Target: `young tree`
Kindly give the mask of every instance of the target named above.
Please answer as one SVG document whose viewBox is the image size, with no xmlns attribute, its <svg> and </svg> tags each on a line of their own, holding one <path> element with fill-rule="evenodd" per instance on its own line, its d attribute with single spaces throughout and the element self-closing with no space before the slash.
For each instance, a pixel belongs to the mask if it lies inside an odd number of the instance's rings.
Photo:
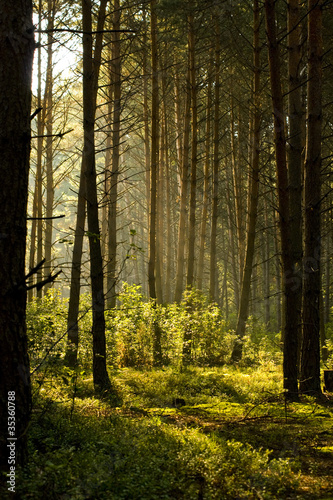
<svg viewBox="0 0 333 500">
<path fill-rule="evenodd" d="M 13 437 L 18 438 L 15 442 L 17 463 L 23 464 L 27 455 L 26 436 L 30 413 L 31 394 L 25 318 L 26 300 L 25 270 L 26 221 L 30 143 L 31 76 L 34 47 L 34 28 L 32 22 L 32 1 L 24 0 L 20 2 L 2 2 L 0 10 L 0 33 L 2 56 L 0 79 L 0 150 L 1 154 L 0 171 L 1 180 L 0 199 L 0 339 L 1 346 L 0 357 L 0 470 L 8 474 L 8 438 Z M 14 398 L 16 414 L 15 430 L 8 430 L 8 397 Z"/>
</svg>

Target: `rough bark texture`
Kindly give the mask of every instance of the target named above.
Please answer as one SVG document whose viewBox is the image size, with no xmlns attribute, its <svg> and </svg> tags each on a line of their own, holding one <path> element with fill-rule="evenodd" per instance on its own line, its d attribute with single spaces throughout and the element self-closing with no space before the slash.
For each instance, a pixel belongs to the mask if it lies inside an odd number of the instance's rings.
<svg viewBox="0 0 333 500">
<path fill-rule="evenodd" d="M 322 88 L 322 12 L 323 0 L 308 0 L 308 97 L 305 175 L 305 239 L 303 277 L 303 336 L 301 358 L 301 371 L 300 388 L 303 393 L 321 393 L 320 378 L 320 302 L 321 286 L 320 265 L 321 243 L 320 218 L 321 200 L 321 187 L 320 172 L 321 168 Z"/>
<path fill-rule="evenodd" d="M 290 220 L 289 184 L 286 157 L 286 138 L 285 119 L 281 81 L 281 75 L 279 49 L 276 30 L 275 9 L 275 0 L 266 0 L 265 3 L 267 36 L 268 41 L 271 89 L 274 120 L 274 133 L 279 209 L 279 220 L 281 239 L 282 263 L 283 274 L 282 279 L 282 286 L 285 299 L 285 305 L 283 322 L 284 352 L 283 366 L 284 376 L 284 387 L 287 397 L 291 399 L 298 397 L 298 362 L 297 355 L 298 347 L 297 329 L 295 325 L 297 321 L 297 306 L 295 302 L 294 281 L 291 277 L 295 271 L 292 258 L 292 246 Z"/>
<path fill-rule="evenodd" d="M 289 184 L 290 210 L 291 256 L 293 264 L 293 274 L 287 277 L 294 281 L 294 298 L 295 310 L 293 327 L 297 333 L 298 341 L 298 352 L 300 347 L 301 331 L 302 289 L 302 174 L 303 163 L 302 158 L 303 143 L 302 134 L 303 110 L 301 96 L 301 79 L 300 75 L 302 54 L 301 53 L 301 30 L 299 0 L 289 0 L 288 5 L 288 62 L 289 82 L 288 105 L 289 128 L 287 153 Z"/>
<path fill-rule="evenodd" d="M 255 234 L 258 209 L 260 152 L 260 54 L 260 44 L 259 35 L 260 21 L 258 0 L 254 0 L 254 79 L 253 102 L 253 131 L 251 152 L 252 154 L 251 165 L 251 169 L 249 177 L 249 207 L 245 261 L 241 286 L 240 305 L 238 315 L 236 332 L 237 338 L 232 354 L 232 361 L 240 361 L 242 354 L 242 343 L 245 333 L 245 328 L 248 317 L 251 281 L 255 244 Z"/>
<path fill-rule="evenodd" d="M 151 61 L 152 71 L 152 88 L 151 131 L 151 152 L 150 175 L 150 208 L 149 235 L 149 253 L 148 272 L 149 294 L 151 298 L 156 298 L 156 224 L 157 190 L 157 174 L 158 166 L 157 162 L 158 148 L 157 136 L 158 132 L 157 128 L 158 88 L 157 63 L 157 37 L 156 0 L 151 0 L 151 45 L 152 57 Z"/>
<path fill-rule="evenodd" d="M 68 336 L 68 343 L 66 355 L 66 360 L 70 366 L 75 366 L 77 359 L 77 355 L 79 340 L 79 329 L 78 324 L 79 318 L 80 286 L 81 268 L 83 241 L 85 231 L 86 209 L 86 180 L 85 175 L 86 163 L 85 165 L 86 158 L 83 153 L 82 158 L 77 209 L 77 215 L 73 251 L 71 277 L 70 296 L 69 303 L 67 324 Z M 103 30 L 107 0 L 101 0 L 99 12 L 98 16 L 96 40 L 94 54 L 94 59 L 91 63 L 94 70 L 93 72 L 91 68 L 90 83 L 93 89 L 90 105 L 93 107 L 95 116 L 96 108 L 97 90 L 102 47 L 103 34 Z"/>
<path fill-rule="evenodd" d="M 120 24 L 121 11 L 119 3 L 119 0 L 115 0 L 113 7 L 113 28 L 115 31 L 113 35 L 111 67 L 111 73 L 110 78 L 113 85 L 113 109 L 112 132 L 112 163 L 110 183 L 109 206 L 108 229 L 108 254 L 107 277 L 107 299 L 108 307 L 115 307 L 116 303 L 116 284 L 117 280 L 116 271 L 117 241 L 117 208 L 119 167 L 120 155 L 120 131 L 121 109 L 121 67 Z"/>
<path fill-rule="evenodd" d="M 216 28 L 215 65 L 214 107 L 214 141 L 213 164 L 212 187 L 212 203 L 211 226 L 210 253 L 210 298 L 213 302 L 217 300 L 217 287 L 218 283 L 217 268 L 217 243 L 216 245 L 217 237 L 218 202 L 219 167 L 219 136 L 220 114 L 220 41 L 219 39 L 220 35 L 218 27 L 217 25 Z"/>
<path fill-rule="evenodd" d="M 48 0 L 48 30 L 51 30 L 48 34 L 47 63 L 46 88 L 45 90 L 46 118 L 45 122 L 47 138 L 46 139 L 46 194 L 46 216 L 49 220 L 45 220 L 45 263 L 45 278 L 51 273 L 52 255 L 52 237 L 53 223 L 51 218 L 53 214 L 54 195 L 53 174 L 53 94 L 53 45 L 52 47 L 53 36 L 52 32 L 54 25 L 55 6 L 53 0 Z M 51 283 L 47 283 L 44 288 L 44 293 L 51 287 Z"/>
<path fill-rule="evenodd" d="M 158 169 L 158 158 L 159 154 L 158 147 L 159 142 L 158 138 L 158 73 L 157 44 L 157 27 L 156 0 L 151 0 L 150 4 L 151 10 L 151 48 L 152 56 L 151 60 L 152 72 L 152 82 L 151 137 L 150 192 L 150 213 L 149 236 L 149 252 L 148 273 L 149 293 L 151 298 L 157 299 L 156 288 L 156 249 L 157 211 L 157 191 Z M 155 367 L 162 363 L 161 339 L 161 332 L 156 317 L 153 326 L 154 330 L 153 353 Z"/>
<path fill-rule="evenodd" d="M 16 464 L 25 462 L 27 450 L 26 445 L 26 433 L 30 415 L 31 395 L 25 319 L 26 298 L 25 277 L 26 213 L 30 146 L 30 118 L 32 62 L 34 47 L 32 16 L 32 3 L 28 0 L 14 2 L 1 2 L 0 11 L 0 41 L 1 51 L 0 82 L 0 176 L 1 180 L 0 195 L 0 375 L 0 470 L 7 474 L 9 470 L 8 459 L 9 454 L 8 441 L 8 391 L 15 391 L 15 410 Z"/>
<path fill-rule="evenodd" d="M 203 286 L 204 263 L 205 251 L 206 235 L 207 227 L 208 205 L 209 186 L 210 166 L 211 140 L 211 122 L 212 100 L 212 78 L 209 78 L 207 86 L 207 101 L 206 118 L 205 141 L 205 152 L 204 175 L 203 201 L 202 204 L 202 217 L 200 229 L 200 241 L 198 265 L 197 280 L 197 286 L 200 291 Z M 214 51 L 211 50 L 209 71 L 209 75 L 213 73 L 214 55 Z"/>
<path fill-rule="evenodd" d="M 196 212 L 196 197 L 197 175 L 197 150 L 198 144 L 197 131 L 198 127 L 197 104 L 197 87 L 196 78 L 195 55 L 195 44 L 194 21 L 193 15 L 191 13 L 188 18 L 189 30 L 189 36 L 188 40 L 189 52 L 190 76 L 191 99 L 192 121 L 191 127 L 192 131 L 191 156 L 191 167 L 189 221 L 188 253 L 187 272 L 187 286 L 192 287 L 194 283 L 194 270 L 195 248 L 195 234 Z"/>
<path fill-rule="evenodd" d="M 94 131 L 96 103 L 95 105 L 94 70 L 92 51 L 92 41 L 91 0 L 83 0 L 82 5 L 83 37 L 83 114 L 84 146 L 83 155 L 85 170 L 87 213 L 90 259 L 90 269 L 93 318 L 92 332 L 93 338 L 93 375 L 95 390 L 99 393 L 107 390 L 111 386 L 106 367 L 105 323 L 104 312 L 103 267 L 100 239 L 96 177 Z"/>
<path fill-rule="evenodd" d="M 184 130 L 183 147 L 183 152 L 181 160 L 181 177 L 180 208 L 178 231 L 177 259 L 176 274 L 175 297 L 175 302 L 180 302 L 182 298 L 184 278 L 185 256 L 185 236 L 186 226 L 187 204 L 188 179 L 189 165 L 189 145 L 190 123 L 190 102 L 189 79 L 188 75 L 187 84 L 187 90 L 185 108 Z"/>
</svg>

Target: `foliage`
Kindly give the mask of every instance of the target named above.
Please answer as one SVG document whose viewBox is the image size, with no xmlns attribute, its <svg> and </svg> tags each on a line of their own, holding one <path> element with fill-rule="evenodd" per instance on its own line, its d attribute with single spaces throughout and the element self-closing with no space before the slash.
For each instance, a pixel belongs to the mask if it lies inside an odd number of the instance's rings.
<svg viewBox="0 0 333 500">
<path fill-rule="evenodd" d="M 229 361 L 231 351 L 235 336 L 227 321 L 223 318 L 222 313 L 216 304 L 211 304 L 203 293 L 197 290 L 186 291 L 180 304 L 174 303 L 159 306 L 144 296 L 140 286 L 124 283 L 118 297 L 118 308 L 106 310 L 106 334 L 108 363 L 114 367 L 153 367 L 153 323 L 157 321 L 161 331 L 161 340 L 164 365 L 180 366 L 182 362 L 183 339 L 186 332 L 190 332 L 192 341 L 191 363 L 196 366 L 222 366 Z M 49 290 L 45 297 L 33 300 L 27 307 L 27 321 L 30 357 L 33 369 L 45 358 L 47 364 L 61 361 L 65 354 L 67 338 L 67 299 L 63 299 L 58 291 Z M 242 366 L 260 366 L 272 362 L 281 364 L 281 354 L 279 340 L 273 333 L 268 334 L 263 324 L 251 317 L 248 322 Z M 91 294 L 82 294 L 80 301 L 79 328 L 80 333 L 79 344 L 79 358 L 81 366 L 88 369 L 92 355 L 91 328 Z"/>
<path fill-rule="evenodd" d="M 319 406 L 315 401 L 286 405 L 283 399 L 281 368 L 274 344 L 274 337 L 263 330 L 259 323 L 249 321 L 244 362 L 236 366 L 199 366 L 210 364 L 212 353 L 222 352 L 226 362 L 232 336 L 218 309 L 196 291 L 186 295 L 181 303 L 155 307 L 142 294 L 140 288 L 126 285 L 120 294 L 118 308 L 107 312 L 108 351 L 111 357 L 111 378 L 119 396 L 118 406 L 112 401 L 95 399 L 91 368 L 70 370 L 61 361 L 66 339 L 55 345 L 54 361 L 41 365 L 48 368 L 34 376 L 33 416 L 29 434 L 30 459 L 25 468 L 17 471 L 17 495 L 24 500 L 44 498 L 46 490 L 50 499 L 153 499 L 219 500 L 240 499 L 321 498 L 318 493 L 324 483 L 325 491 L 330 493 L 328 470 L 332 461 L 330 432 L 332 408 Z M 28 328 L 31 354 L 35 365 L 41 360 L 55 338 L 60 338 L 66 331 L 67 302 L 53 291 L 41 300 L 32 302 L 28 308 Z M 170 365 L 157 370 L 151 366 L 151 326 L 155 313 L 163 332 L 163 348 L 167 354 Z M 90 296 L 82 296 L 81 309 L 83 316 L 80 331 L 80 359 L 86 365 L 89 359 L 91 318 L 89 310 Z M 184 367 L 179 363 L 184 329 L 190 326 L 193 336 L 193 360 L 197 365 Z M 326 465 L 316 468 L 322 458 Z M 174 402 L 183 400 L 181 409 Z"/>
<path fill-rule="evenodd" d="M 50 289 L 46 295 L 41 299 L 34 298 L 29 304 L 28 302 L 26 319 L 27 325 L 28 346 L 31 365 L 33 368 L 43 360 L 47 355 L 47 362 L 49 363 L 60 358 L 65 351 L 66 339 L 65 335 L 67 328 L 66 324 L 67 314 L 67 301 L 61 298 L 60 292 L 54 289 Z"/>
<path fill-rule="evenodd" d="M 217 306 L 209 303 L 207 298 L 200 292 L 195 290 L 185 292 L 182 302 L 178 304 L 157 305 L 152 301 L 143 296 L 140 286 L 124 284 L 119 295 L 119 308 L 107 312 L 107 335 L 108 351 L 113 363 L 120 367 L 153 366 L 153 344 L 152 327 L 156 318 L 162 333 L 161 339 L 164 364 L 180 364 L 181 360 L 184 334 L 186 330 L 190 329 L 192 336 L 192 363 L 199 365 L 214 365 L 226 363 L 229 355 L 234 337 Z"/>
<path fill-rule="evenodd" d="M 70 411 L 66 394 L 58 402 L 53 401 L 54 391 L 61 392 L 59 386 L 45 398 L 40 396 L 35 405 L 34 417 L 30 434 L 30 462 L 20 474 L 17 483 L 19 497 L 23 499 L 42 498 L 47 490 L 49 498 L 98 499 L 172 499 L 176 498 L 193 499 L 254 499 L 259 498 L 276 499 L 285 497 L 297 488 L 297 477 L 292 462 L 287 458 L 272 458 L 269 450 L 234 439 L 232 430 L 226 433 L 214 432 L 204 433 L 199 426 L 191 427 L 178 425 L 177 420 L 171 422 L 162 414 L 149 414 L 144 409 L 135 415 L 135 407 L 128 413 L 110 408 L 107 402 L 101 402 L 86 396 L 79 400 L 74 413 Z M 191 382 L 193 374 L 188 371 L 184 377 L 184 385 Z M 148 386 L 156 382 L 156 376 L 149 382 L 150 377 L 147 372 Z M 133 369 L 130 381 L 135 382 L 137 374 Z M 155 385 L 155 392 L 159 393 L 159 387 Z M 170 370 L 169 375 L 179 376 Z"/>
<path fill-rule="evenodd" d="M 27 326 L 28 346 L 31 364 L 33 369 L 42 362 L 47 365 L 53 364 L 59 362 L 65 355 L 67 339 L 67 314 L 68 300 L 61 297 L 61 293 L 55 289 L 50 289 L 43 298 L 35 298 L 27 304 Z M 87 294 L 82 294 L 80 302 L 79 324 L 80 328 L 79 351 L 80 360 L 82 364 L 89 364 L 92 357 L 91 326 L 91 297 Z"/>
<path fill-rule="evenodd" d="M 325 325 L 325 333 L 326 339 L 325 344 L 327 351 L 327 358 L 325 362 L 325 366 L 329 369 L 333 369 L 333 323 L 331 322 L 330 322 Z"/>
</svg>

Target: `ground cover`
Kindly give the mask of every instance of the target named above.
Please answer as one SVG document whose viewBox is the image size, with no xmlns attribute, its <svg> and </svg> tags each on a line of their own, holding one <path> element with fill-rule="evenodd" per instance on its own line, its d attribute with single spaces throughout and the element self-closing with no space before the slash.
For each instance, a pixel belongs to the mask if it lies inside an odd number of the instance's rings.
<svg viewBox="0 0 333 500">
<path fill-rule="evenodd" d="M 329 399 L 319 402 L 307 397 L 299 403 L 285 403 L 282 392 L 281 371 L 272 363 L 253 368 L 220 367 L 179 369 L 168 367 L 162 369 L 138 370 L 127 368 L 111 371 L 118 398 L 99 400 L 94 398 L 91 374 L 86 371 L 70 371 L 59 362 L 34 380 L 34 403 L 32 423 L 29 432 L 30 461 L 17 477 L 17 499 L 43 499 L 47 490 L 49 499 L 126 499 L 130 500 L 177 499 L 219 499 L 333 499 L 333 436 L 332 429 L 333 405 Z"/>
</svg>

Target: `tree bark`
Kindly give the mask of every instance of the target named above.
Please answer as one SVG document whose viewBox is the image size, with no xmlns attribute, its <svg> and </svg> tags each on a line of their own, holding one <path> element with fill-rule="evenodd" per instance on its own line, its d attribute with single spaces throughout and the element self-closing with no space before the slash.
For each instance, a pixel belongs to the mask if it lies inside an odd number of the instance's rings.
<svg viewBox="0 0 333 500">
<path fill-rule="evenodd" d="M 301 34 L 300 11 L 299 0 L 289 0 L 288 5 L 288 65 L 289 81 L 288 104 L 289 130 L 287 154 L 289 187 L 290 207 L 290 223 L 291 255 L 293 266 L 293 276 L 289 277 L 294 281 L 294 305 L 295 309 L 293 327 L 298 339 L 298 351 L 300 350 L 301 340 L 302 285 L 302 220 L 303 216 L 302 205 L 302 173 L 303 165 L 302 154 L 303 146 L 302 133 L 303 111 L 301 95 L 301 79 L 300 75 L 302 54 L 301 51 Z"/>
<path fill-rule="evenodd" d="M 108 254 L 107 277 L 107 295 L 106 293 L 108 307 L 114 308 L 116 304 L 116 284 L 117 280 L 116 271 L 117 243 L 117 209 L 118 187 L 120 149 L 120 142 L 121 104 L 121 50 L 120 33 L 116 30 L 120 30 L 120 24 L 121 12 L 119 0 L 115 0 L 113 7 L 113 29 L 115 30 L 113 34 L 111 69 L 110 79 L 112 80 L 113 90 L 113 109 L 112 132 L 112 163 L 110 183 L 109 204 L 108 231 Z"/>
<path fill-rule="evenodd" d="M 207 225 L 208 206 L 209 184 L 210 166 L 211 158 L 210 159 L 211 152 L 211 123 L 212 101 L 212 79 L 210 76 L 213 72 L 213 63 L 214 51 L 211 49 L 209 68 L 209 74 L 207 86 L 207 100 L 206 119 L 205 142 L 205 152 L 204 175 L 204 183 L 202 209 L 202 217 L 200 229 L 200 241 L 197 278 L 197 286 L 200 291 L 203 286 L 204 262 L 206 237 Z"/>
<path fill-rule="evenodd" d="M 9 474 L 9 444 L 15 446 L 15 465 L 26 463 L 27 453 L 27 432 L 31 407 L 31 389 L 25 318 L 26 306 L 25 267 L 27 205 L 30 140 L 31 79 L 34 45 L 32 14 L 32 1 L 22 0 L 19 6 L 10 2 L 2 2 L 0 9 L 0 40 L 2 55 L 0 75 L 0 152 L 1 156 L 0 169 L 1 186 L 0 193 L 0 374 L 0 471 Z M 15 403 L 15 430 L 9 428 L 8 400 Z M 18 441 L 9 441 L 11 437 L 15 437 Z"/>
<path fill-rule="evenodd" d="M 83 161 L 85 168 L 84 172 L 86 187 L 87 214 L 90 257 L 90 269 L 92 300 L 93 323 L 92 327 L 93 345 L 93 375 L 95 391 L 100 394 L 109 389 L 111 385 L 108 375 L 106 365 L 105 325 L 104 310 L 103 271 L 103 265 L 101 252 L 96 179 L 95 152 L 94 126 L 95 122 L 96 98 L 92 44 L 91 0 L 82 0 L 83 46 L 83 120 L 84 138 Z"/>
<path fill-rule="evenodd" d="M 296 296 L 294 292 L 294 273 L 295 269 L 292 257 L 292 243 L 291 236 L 289 184 L 286 157 L 286 140 L 285 117 L 282 92 L 279 48 L 276 31 L 275 8 L 275 0 L 265 0 L 266 26 L 269 51 L 269 61 L 272 101 L 274 120 L 274 133 L 279 209 L 279 221 L 281 238 L 282 264 L 283 273 L 282 280 L 282 286 L 285 299 L 285 312 L 283 320 L 284 355 L 283 364 L 285 393 L 288 399 L 298 399 L 298 358 L 297 353 L 298 349 L 297 326 L 297 305 L 295 301 Z"/>
<path fill-rule="evenodd" d="M 159 163 L 158 138 L 158 118 L 159 98 L 158 93 L 159 89 L 158 84 L 158 69 L 157 46 L 157 25 L 156 0 L 151 0 L 150 4 L 151 12 L 151 56 L 152 78 L 152 97 L 151 120 L 151 152 L 150 175 L 150 213 L 149 236 L 149 253 L 148 272 L 149 294 L 152 299 L 157 299 L 156 280 L 157 265 L 156 258 L 157 258 L 156 249 L 157 213 L 157 184 Z M 161 333 L 156 316 L 153 323 L 154 335 L 154 342 L 153 349 L 154 365 L 157 366 L 162 363 Z"/>
<path fill-rule="evenodd" d="M 178 231 L 177 259 L 176 274 L 175 297 L 175 302 L 180 302 L 182 298 L 184 278 L 185 256 L 185 239 L 187 207 L 188 176 L 189 170 L 189 146 L 190 124 L 190 102 L 191 96 L 190 96 L 189 73 L 187 79 L 184 127 L 183 150 L 181 165 L 181 182 L 180 205 L 180 209 Z"/>
<path fill-rule="evenodd" d="M 195 249 L 195 233 L 196 211 L 196 197 L 197 175 L 197 149 L 198 145 L 197 132 L 198 125 L 197 108 L 197 88 L 196 77 L 195 54 L 195 44 L 194 21 L 193 14 L 189 14 L 188 18 L 189 30 L 189 37 L 188 41 L 189 51 L 189 64 L 191 99 L 192 121 L 191 128 L 192 132 L 191 153 L 191 170 L 190 191 L 189 214 L 188 256 L 187 269 L 187 287 L 192 287 L 194 283 L 194 271 Z"/>
<path fill-rule="evenodd" d="M 254 52 L 253 57 L 254 75 L 253 98 L 253 128 L 251 140 L 252 145 L 251 150 L 252 155 L 251 162 L 251 167 L 249 175 L 249 209 L 247 227 L 247 236 L 244 267 L 241 286 L 240 303 L 237 322 L 236 332 L 237 340 L 234 346 L 231 359 L 238 362 L 242 356 L 242 345 L 245 334 L 246 321 L 248 317 L 251 282 L 255 245 L 256 224 L 258 211 L 259 181 L 260 155 L 260 126 L 261 122 L 260 105 L 260 40 L 259 36 L 260 22 L 260 12 L 258 0 L 254 0 L 254 35 L 253 42 Z"/>
<path fill-rule="evenodd" d="M 52 234 L 53 224 L 52 220 L 54 199 L 53 170 L 53 90 L 53 45 L 52 47 L 53 36 L 52 32 L 54 25 L 55 5 L 53 0 L 48 0 L 48 30 L 50 30 L 48 34 L 47 61 L 46 90 L 45 88 L 46 117 L 45 122 L 47 138 L 46 139 L 46 215 L 47 219 L 45 222 L 45 254 L 46 274 L 45 278 L 51 273 L 52 253 Z M 47 283 L 44 288 L 44 293 L 51 287 L 51 283 Z"/>
<path fill-rule="evenodd" d="M 43 138 L 45 118 L 45 108 L 42 112 L 38 113 L 37 120 L 37 159 L 36 172 L 37 194 L 37 264 L 41 262 L 43 258 L 43 222 L 42 218 L 43 214 L 42 185 L 42 165 L 43 143 Z M 38 89 L 37 90 L 37 105 L 38 109 L 42 109 L 42 92 L 41 85 L 42 87 L 41 66 L 42 62 L 41 49 L 41 35 L 39 32 L 38 41 L 37 68 Z M 42 0 L 39 0 L 38 12 L 39 24 L 42 22 Z M 42 281 L 43 275 L 42 267 L 40 267 L 36 274 L 36 278 L 37 282 Z M 39 289 L 37 292 L 37 297 L 41 299 L 43 290 Z"/>
<path fill-rule="evenodd" d="M 214 107 L 214 140 L 212 184 L 212 199 L 211 222 L 210 255 L 210 299 L 215 302 L 217 299 L 217 288 L 218 284 L 217 273 L 217 252 L 216 248 L 217 232 L 218 206 L 219 162 L 219 147 L 220 113 L 220 34 L 219 27 L 216 22 L 216 27 L 215 58 Z"/>
<path fill-rule="evenodd" d="M 320 375 L 320 318 L 321 270 L 320 266 L 321 244 L 320 216 L 321 204 L 321 181 L 320 177 L 321 169 L 322 111 L 322 52 L 323 48 L 322 35 L 322 14 L 323 0 L 308 0 L 308 45 L 307 126 L 305 173 L 305 227 L 304 232 L 305 239 L 303 277 L 303 334 L 301 356 L 301 366 L 300 389 L 303 393 L 312 394 L 321 394 Z"/>
<path fill-rule="evenodd" d="M 66 361 L 69 366 L 74 366 L 77 361 L 77 354 L 79 342 L 79 331 L 78 322 L 80 295 L 81 264 L 82 256 L 83 240 L 85 232 L 86 208 L 86 179 L 85 173 L 86 167 L 85 163 L 86 159 L 84 153 L 82 157 L 78 197 L 77 208 L 77 215 L 74 239 L 72 263 L 70 293 L 67 322 L 68 340 L 66 354 Z M 105 19 L 105 13 L 107 0 L 101 0 L 98 17 L 97 28 L 98 33 L 96 37 L 93 66 L 94 67 L 93 78 L 93 92 L 91 105 L 94 107 L 94 114 L 96 109 L 97 90 L 101 57 L 103 34 L 103 30 Z"/>
</svg>

